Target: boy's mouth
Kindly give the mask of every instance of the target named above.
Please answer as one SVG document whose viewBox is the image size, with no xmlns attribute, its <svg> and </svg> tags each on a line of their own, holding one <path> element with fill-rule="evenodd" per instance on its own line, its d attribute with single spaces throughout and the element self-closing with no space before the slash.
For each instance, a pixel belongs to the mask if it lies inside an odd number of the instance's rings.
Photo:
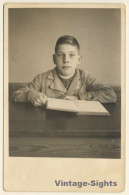
<svg viewBox="0 0 129 195">
<path fill-rule="evenodd" d="M 72 68 L 69 66 L 64 66 L 61 68 L 66 69 Z"/>
</svg>

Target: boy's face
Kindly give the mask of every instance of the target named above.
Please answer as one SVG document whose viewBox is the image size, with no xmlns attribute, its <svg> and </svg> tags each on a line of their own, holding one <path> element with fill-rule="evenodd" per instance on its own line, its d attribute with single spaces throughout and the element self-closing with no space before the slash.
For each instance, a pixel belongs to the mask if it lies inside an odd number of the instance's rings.
<svg viewBox="0 0 129 195">
<path fill-rule="evenodd" d="M 78 64 L 79 66 L 81 59 L 81 58 L 79 54 L 79 52 L 77 46 L 75 46 L 68 44 L 60 44 L 57 49 L 56 54 L 53 55 L 54 64 L 56 64 L 56 66 L 59 72 L 62 76 L 68 76 L 72 74 L 73 73 L 74 75 L 75 70 Z"/>
</svg>

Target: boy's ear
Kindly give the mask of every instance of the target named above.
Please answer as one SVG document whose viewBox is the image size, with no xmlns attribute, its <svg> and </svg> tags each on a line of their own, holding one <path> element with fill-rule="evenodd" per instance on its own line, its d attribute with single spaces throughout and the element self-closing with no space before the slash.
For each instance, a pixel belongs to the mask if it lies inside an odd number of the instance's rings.
<svg viewBox="0 0 129 195">
<path fill-rule="evenodd" d="M 78 64 L 80 64 L 82 59 L 82 56 L 80 54 L 78 57 Z"/>
<path fill-rule="evenodd" d="M 53 61 L 55 65 L 56 63 L 56 57 L 54 53 L 53 55 Z"/>
</svg>

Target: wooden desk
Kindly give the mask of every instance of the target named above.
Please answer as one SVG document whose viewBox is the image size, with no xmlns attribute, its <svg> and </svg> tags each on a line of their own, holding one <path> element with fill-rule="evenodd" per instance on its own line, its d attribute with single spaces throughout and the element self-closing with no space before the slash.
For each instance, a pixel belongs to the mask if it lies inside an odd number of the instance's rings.
<svg viewBox="0 0 129 195">
<path fill-rule="evenodd" d="M 111 116 L 77 116 L 73 113 L 69 113 L 56 111 L 46 111 L 46 109 L 42 107 L 35 107 L 30 104 L 24 103 L 16 103 L 10 102 L 9 107 L 9 152 L 10 156 L 31 157 L 57 157 L 96 158 L 120 158 L 120 148 L 121 143 L 120 139 L 121 135 L 121 128 L 120 101 L 118 101 L 117 104 L 104 104 L 105 108 L 110 112 Z"/>
</svg>

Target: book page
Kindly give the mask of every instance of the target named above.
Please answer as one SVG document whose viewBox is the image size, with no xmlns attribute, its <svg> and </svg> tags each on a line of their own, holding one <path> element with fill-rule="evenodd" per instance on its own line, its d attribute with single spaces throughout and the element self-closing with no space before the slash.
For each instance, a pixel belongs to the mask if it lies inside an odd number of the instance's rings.
<svg viewBox="0 0 129 195">
<path fill-rule="evenodd" d="M 82 101 L 78 100 L 75 100 L 74 102 L 77 107 L 80 114 L 99 114 L 97 115 L 101 114 L 106 115 L 104 114 L 109 115 L 109 113 L 100 102 L 96 101 L 90 101 L 80 100 Z"/>
<path fill-rule="evenodd" d="M 52 98 L 48 98 L 46 109 L 47 107 L 47 109 L 58 110 L 72 112 L 77 112 L 78 110 L 73 101 L 69 100 L 65 100 Z"/>
</svg>

